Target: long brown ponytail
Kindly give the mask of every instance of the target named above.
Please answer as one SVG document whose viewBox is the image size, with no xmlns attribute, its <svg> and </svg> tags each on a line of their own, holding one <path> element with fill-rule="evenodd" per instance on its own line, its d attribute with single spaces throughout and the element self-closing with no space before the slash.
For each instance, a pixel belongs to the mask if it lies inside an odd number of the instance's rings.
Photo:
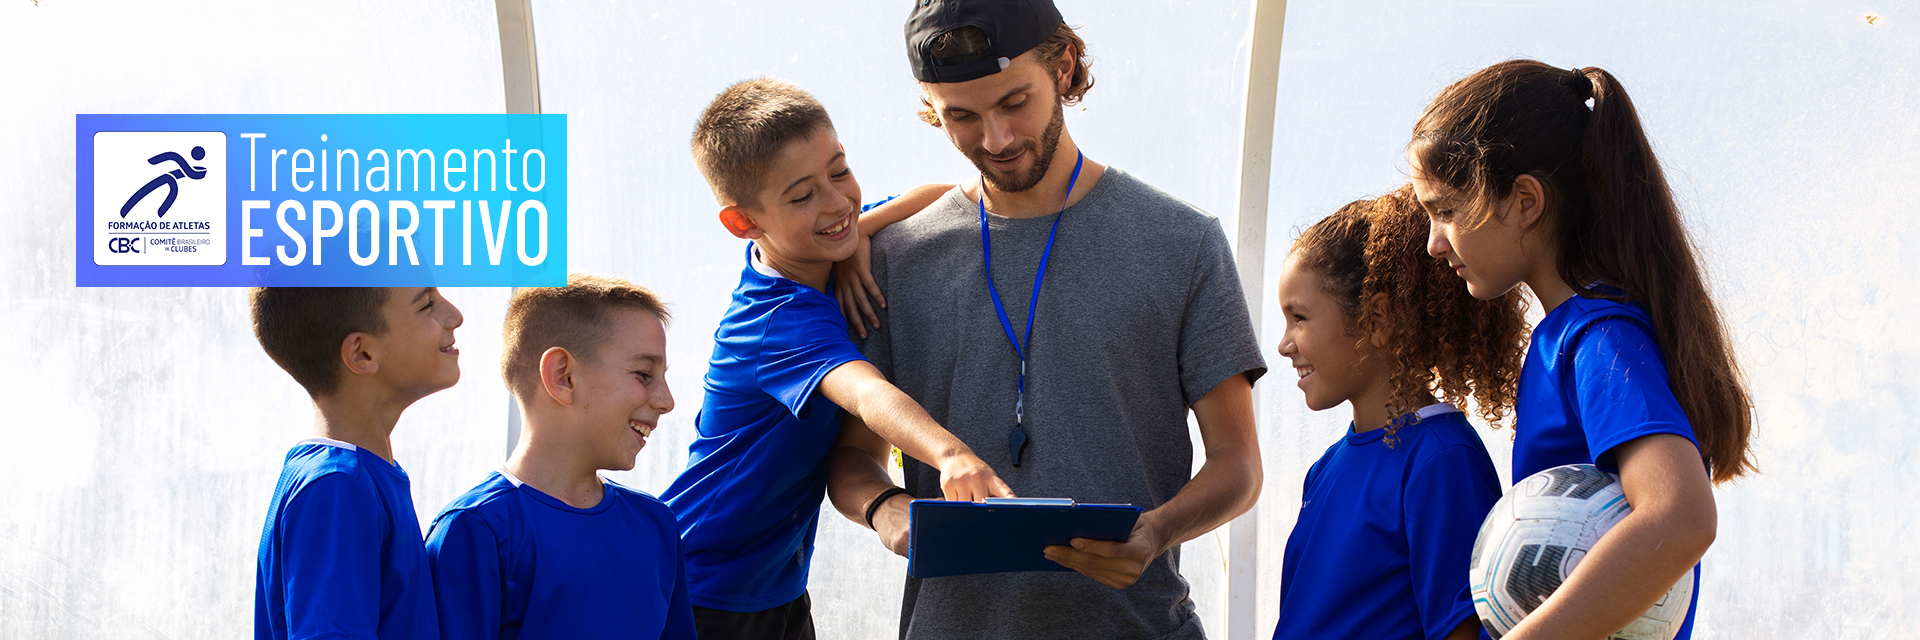
<svg viewBox="0 0 1920 640">
<path fill-rule="evenodd" d="M 1546 186 L 1549 200 L 1547 232 L 1558 238 L 1560 276 L 1584 296 L 1620 298 L 1645 306 L 1653 321 L 1656 341 L 1664 356 L 1673 392 L 1689 418 L 1715 482 L 1726 482 L 1756 469 L 1748 444 L 1752 425 L 1751 403 L 1724 321 L 1709 296 L 1700 265 L 1670 190 L 1626 91 L 1610 73 L 1594 66 L 1570 71 L 1530 60 L 1511 60 L 1484 69 L 1444 89 L 1418 120 L 1408 153 L 1421 171 L 1467 195 L 1466 226 L 1477 225 L 1492 214 L 1491 203 L 1509 195 L 1517 177 L 1529 174 Z M 1600 282 L 1626 294 L 1617 297 L 1587 286 Z"/>
</svg>

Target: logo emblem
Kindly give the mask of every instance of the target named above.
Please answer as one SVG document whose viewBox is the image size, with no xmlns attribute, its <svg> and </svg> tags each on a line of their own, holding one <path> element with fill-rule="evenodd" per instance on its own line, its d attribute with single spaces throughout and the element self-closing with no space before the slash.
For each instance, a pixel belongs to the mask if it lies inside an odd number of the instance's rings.
<svg viewBox="0 0 1920 640">
<path fill-rule="evenodd" d="M 94 134 L 93 232 L 98 246 L 106 250 L 94 252 L 95 265 L 218 265 L 226 263 L 227 209 L 227 140 L 224 132 L 142 132 L 104 131 Z"/>
<path fill-rule="evenodd" d="M 147 160 L 149 164 L 159 165 L 165 162 L 172 162 L 177 164 L 179 168 L 163 173 L 147 183 L 133 194 L 120 209 L 120 214 L 123 219 L 144 198 L 162 186 L 169 188 L 164 201 L 160 204 L 156 215 L 163 218 L 178 196 L 179 189 L 178 180 L 184 178 L 196 180 L 204 179 L 208 173 L 205 167 L 192 166 L 177 153 L 168 150 Z M 196 161 L 205 158 L 205 147 L 195 146 L 190 153 Z"/>
</svg>

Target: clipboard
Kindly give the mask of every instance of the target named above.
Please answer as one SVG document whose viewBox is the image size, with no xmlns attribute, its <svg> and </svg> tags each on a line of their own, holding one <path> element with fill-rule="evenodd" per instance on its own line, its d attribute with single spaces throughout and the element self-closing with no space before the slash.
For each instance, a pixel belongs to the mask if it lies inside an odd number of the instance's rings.
<svg viewBox="0 0 1920 640">
<path fill-rule="evenodd" d="M 991 498 L 982 503 L 914 499 L 910 504 L 909 577 L 924 578 L 971 574 L 1026 571 L 1072 571 L 1044 557 L 1043 548 L 1049 545 L 1068 545 L 1073 538 L 1126 541 L 1143 509 L 1137 506 L 1112 504 L 1078 504 L 1066 498 Z"/>
</svg>

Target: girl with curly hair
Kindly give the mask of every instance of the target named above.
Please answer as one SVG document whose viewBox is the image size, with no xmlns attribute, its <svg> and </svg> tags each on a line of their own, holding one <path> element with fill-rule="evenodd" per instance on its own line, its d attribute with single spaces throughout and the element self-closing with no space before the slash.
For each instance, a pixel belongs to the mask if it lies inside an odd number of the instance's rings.
<svg viewBox="0 0 1920 640">
<path fill-rule="evenodd" d="M 1349 204 L 1307 229 L 1295 242 L 1280 276 L 1280 304 L 1286 322 L 1279 353 L 1291 360 L 1309 408 L 1318 411 L 1351 404 L 1352 426 L 1308 471 L 1300 514 L 1285 548 L 1277 638 L 1463 639 L 1476 637 L 1480 629 L 1468 591 L 1469 554 L 1480 525 L 1502 490 L 1487 450 L 1460 408 L 1471 400 L 1481 417 L 1496 425 L 1513 404 L 1527 335 L 1522 297 L 1511 292 L 1484 301 L 1475 299 L 1441 261 L 1427 255 L 1428 220 L 1408 186 L 1390 194 Z"/>
<path fill-rule="evenodd" d="M 1430 253 L 1449 262 L 1476 297 L 1506 297 L 1524 282 L 1546 312 L 1534 329 L 1516 400 L 1513 480 L 1556 466 L 1587 463 L 1617 474 L 1632 512 L 1597 542 L 1563 584 L 1505 636 L 1507 640 L 1603 638 L 1633 622 L 1690 573 L 1699 603 L 1697 563 L 1713 541 L 1718 520 L 1711 486 L 1751 472 L 1751 403 L 1725 325 L 1711 298 L 1692 242 L 1630 98 L 1612 74 L 1595 67 L 1568 70 L 1530 60 L 1511 60 L 1482 69 L 1444 89 L 1417 121 L 1408 151 L 1416 191 L 1431 220 Z M 1691 638 L 1692 607 L 1672 638 Z"/>
</svg>

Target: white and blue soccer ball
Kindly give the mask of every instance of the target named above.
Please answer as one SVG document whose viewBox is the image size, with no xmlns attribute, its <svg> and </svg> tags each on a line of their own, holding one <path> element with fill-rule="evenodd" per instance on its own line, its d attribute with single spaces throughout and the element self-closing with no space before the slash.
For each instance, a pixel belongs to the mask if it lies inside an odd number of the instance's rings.
<svg viewBox="0 0 1920 640">
<path fill-rule="evenodd" d="M 1598 540 L 1631 512 L 1618 477 L 1586 464 L 1553 467 L 1523 479 L 1494 505 L 1475 540 L 1470 570 L 1471 598 L 1489 637 L 1500 638 L 1540 605 L 1562 584 Z M 1682 625 L 1693 595 L 1693 576 L 1690 571 L 1654 606 L 1628 626 L 1608 636 L 1609 640 L 1672 640 Z"/>
</svg>

